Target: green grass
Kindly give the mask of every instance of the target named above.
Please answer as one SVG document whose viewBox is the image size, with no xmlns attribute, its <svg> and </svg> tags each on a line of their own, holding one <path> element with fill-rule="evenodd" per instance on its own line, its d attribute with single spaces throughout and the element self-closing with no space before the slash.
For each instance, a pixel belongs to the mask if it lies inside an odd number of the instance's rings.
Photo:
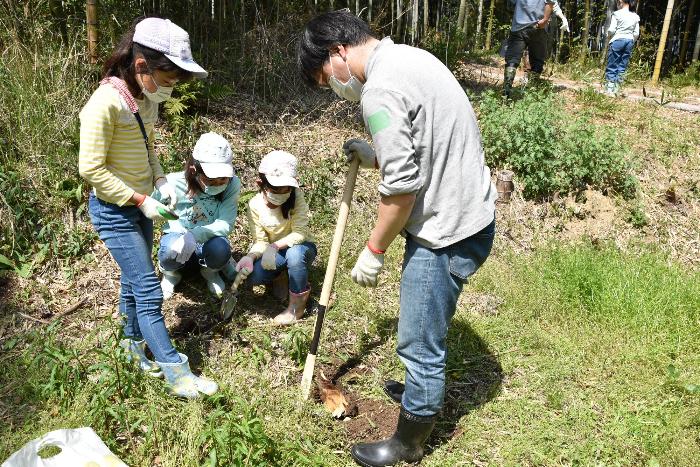
<svg viewBox="0 0 700 467">
<path fill-rule="evenodd" d="M 700 384 L 700 278 L 654 252 L 631 256 L 606 247 L 552 245 L 525 256 L 506 251 L 493 256 L 466 290 L 450 332 L 448 370 L 448 408 L 424 465 L 455 465 L 473 459 L 501 465 L 617 464 L 638 466 L 657 460 L 663 465 L 692 465 L 700 454 L 700 393 L 692 384 Z M 310 319 L 291 331 L 240 326 L 226 339 L 219 338 L 216 353 L 203 348 L 214 343 L 197 336 L 177 342 L 192 355 L 203 355 L 200 368 L 223 384 L 221 394 L 203 401 L 185 402 L 164 395 L 162 382 L 135 373 L 115 346 L 117 324 L 106 322 L 79 340 L 66 340 L 60 325 L 3 342 L 2 395 L 16 408 L 11 422 L 1 429 L 0 458 L 4 458 L 31 438 L 58 427 L 92 426 L 114 452 L 131 465 L 150 465 L 157 459 L 164 465 L 350 465 L 342 423 L 332 421 L 319 405 L 298 401 L 299 355 L 313 323 Z M 389 269 L 377 290 L 358 289 L 345 277 L 352 254 L 342 258 L 336 300 L 325 331 L 320 363 L 357 356 L 372 369 L 351 386 L 360 396 L 382 400 L 379 384 L 387 376 L 401 377 L 400 365 L 394 353 L 399 247 L 390 249 Z M 499 307 L 483 312 L 478 297 L 497 296 Z M 441 438 L 453 425 L 461 430 L 459 435 L 447 441 Z"/>
</svg>

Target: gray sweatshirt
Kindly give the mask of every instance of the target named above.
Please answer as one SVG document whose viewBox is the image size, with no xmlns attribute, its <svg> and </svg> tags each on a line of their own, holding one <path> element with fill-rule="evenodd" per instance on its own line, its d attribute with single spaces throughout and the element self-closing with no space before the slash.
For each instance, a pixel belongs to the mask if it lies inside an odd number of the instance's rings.
<svg viewBox="0 0 700 467">
<path fill-rule="evenodd" d="M 364 122 L 372 137 L 382 180 L 378 188 L 382 196 L 416 193 L 417 199 L 404 229 L 420 243 L 429 248 L 445 247 L 477 233 L 494 219 L 496 191 L 491 182 L 490 169 L 485 165 L 481 138 L 475 115 L 466 94 L 450 71 L 429 52 L 405 45 L 397 45 L 389 38 L 384 38 L 369 57 L 365 70 L 366 82 L 363 86 L 361 104 Z"/>
</svg>

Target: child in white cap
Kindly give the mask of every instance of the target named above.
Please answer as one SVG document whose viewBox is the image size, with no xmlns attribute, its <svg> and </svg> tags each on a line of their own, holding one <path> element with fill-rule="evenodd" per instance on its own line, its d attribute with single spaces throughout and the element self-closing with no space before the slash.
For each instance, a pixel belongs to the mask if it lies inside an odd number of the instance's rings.
<svg viewBox="0 0 700 467">
<path fill-rule="evenodd" d="M 158 253 L 159 266 L 164 276 L 161 283 L 164 299 L 170 298 L 181 279 L 181 270 L 187 266 L 200 266 L 201 275 L 206 279 L 209 291 L 220 298 L 226 286 L 219 272 L 229 281 L 235 277 L 235 263 L 231 258 L 231 248 L 228 238 L 237 218 L 237 205 L 240 192 L 240 180 L 234 174 L 231 148 L 227 140 L 217 133 L 210 132 L 202 135 L 196 143 L 192 154 L 186 162 L 184 171 L 166 175 L 168 182 L 174 187 L 177 201 L 173 209 L 178 219 L 169 221 L 163 232 Z M 159 199 L 159 194 L 154 192 L 154 198 Z"/>
<path fill-rule="evenodd" d="M 79 172 L 94 188 L 88 203 L 91 221 L 121 270 L 119 309 L 125 320 L 123 331 L 125 337 L 120 344 L 140 369 L 154 376 L 163 375 L 171 392 L 178 396 L 192 398 L 215 393 L 219 387 L 213 381 L 193 375 L 190 370 L 187 356 L 177 352 L 172 343 L 161 312 L 163 296 L 152 259 L 153 221 L 173 217 L 169 207 L 149 195 L 155 186 L 160 200 L 172 207 L 179 201 L 175 188 L 166 178 L 154 150 L 154 125 L 158 115 L 158 104 L 169 98 L 175 83 L 193 78 L 207 77 L 207 72 L 192 59 L 188 33 L 167 19 L 147 18 L 135 21 L 103 66 L 103 79 L 80 113 L 80 137 Z M 144 353 L 147 344 L 157 361 L 150 361 Z"/>
<path fill-rule="evenodd" d="M 278 298 L 283 299 L 282 294 L 289 294 L 289 303 L 286 309 L 275 317 L 273 321 L 276 325 L 289 325 L 303 316 L 310 293 L 310 286 L 308 280 L 308 269 L 317 255 L 317 249 L 308 226 L 309 220 L 309 210 L 297 179 L 297 159 L 290 153 L 283 151 L 273 151 L 264 156 L 259 166 L 259 177 L 257 181 L 260 192 L 248 202 L 249 225 L 254 242 L 248 253 L 238 263 L 236 269 L 242 273 L 248 275 L 247 282 L 253 285 L 262 284 L 273 284 L 273 291 Z M 288 287 L 285 282 L 288 277 Z"/>
</svg>

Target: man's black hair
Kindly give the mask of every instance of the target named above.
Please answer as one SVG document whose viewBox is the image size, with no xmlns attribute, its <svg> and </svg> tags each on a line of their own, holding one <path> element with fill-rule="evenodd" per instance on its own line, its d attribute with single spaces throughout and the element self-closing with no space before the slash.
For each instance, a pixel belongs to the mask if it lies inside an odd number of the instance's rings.
<svg viewBox="0 0 700 467">
<path fill-rule="evenodd" d="M 362 20 L 347 10 L 339 10 L 321 14 L 315 17 L 307 23 L 297 45 L 297 63 L 298 69 L 305 83 L 310 86 L 314 87 L 318 84 L 314 76 L 329 58 L 329 52 L 332 47 L 337 45 L 352 46 L 362 45 L 374 37 L 368 25 Z"/>
</svg>

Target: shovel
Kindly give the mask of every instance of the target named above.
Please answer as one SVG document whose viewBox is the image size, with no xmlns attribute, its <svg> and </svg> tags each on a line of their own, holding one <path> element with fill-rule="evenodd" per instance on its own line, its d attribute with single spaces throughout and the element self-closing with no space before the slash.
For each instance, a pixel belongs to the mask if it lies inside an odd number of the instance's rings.
<svg viewBox="0 0 700 467">
<path fill-rule="evenodd" d="M 344 235 L 359 166 L 359 157 L 355 158 L 351 163 L 347 174 L 346 181 L 328 261 L 321 294 L 315 323 L 313 336 L 305 363 L 301 385 L 301 395 L 304 400 L 309 400 L 317 353 L 326 310 L 329 302 L 342 242 Z"/>
<path fill-rule="evenodd" d="M 225 291 L 220 310 L 222 320 L 226 321 L 232 317 L 238 299 L 239 292 L 238 289 L 239 285 L 244 281 L 247 276 L 243 272 L 238 272 L 230 289 Z"/>
</svg>

